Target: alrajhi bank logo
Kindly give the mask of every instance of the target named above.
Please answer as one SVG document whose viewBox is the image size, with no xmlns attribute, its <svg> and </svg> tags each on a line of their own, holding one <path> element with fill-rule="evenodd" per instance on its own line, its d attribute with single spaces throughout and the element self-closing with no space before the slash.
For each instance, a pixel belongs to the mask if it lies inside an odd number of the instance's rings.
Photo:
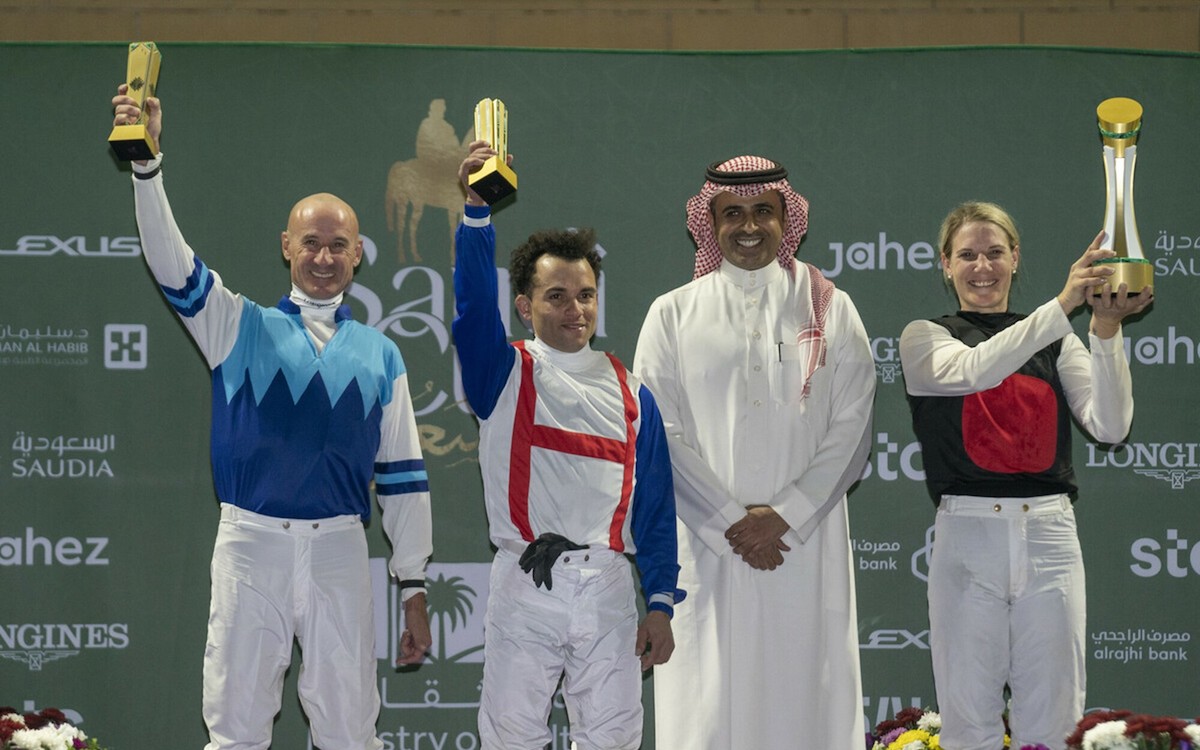
<svg viewBox="0 0 1200 750">
<path fill-rule="evenodd" d="M 1147 578 L 1157 577 L 1163 574 L 1175 578 L 1186 578 L 1193 575 L 1200 576 L 1200 541 L 1193 542 L 1181 534 L 1178 529 L 1170 528 L 1165 530 L 1165 539 L 1161 540 L 1150 537 L 1142 537 L 1133 541 L 1130 548 L 1130 553 L 1135 562 L 1130 565 L 1131 572 L 1138 577 Z"/>
<path fill-rule="evenodd" d="M 938 266 L 938 252 L 929 242 L 919 241 L 906 245 L 901 242 L 889 239 L 885 231 L 880 231 L 877 241 L 829 242 L 829 255 L 825 257 L 817 255 L 809 260 L 828 278 L 836 278 L 846 268 L 858 271 L 878 271 L 912 269 L 917 270 L 930 270 Z"/>
<path fill-rule="evenodd" d="M 1142 476 L 1166 482 L 1172 490 L 1182 490 L 1194 480 L 1200 479 L 1200 442 L 1123 443 L 1102 447 L 1090 442 L 1087 447 L 1088 455 L 1087 468 L 1109 468 L 1126 469 Z"/>
</svg>

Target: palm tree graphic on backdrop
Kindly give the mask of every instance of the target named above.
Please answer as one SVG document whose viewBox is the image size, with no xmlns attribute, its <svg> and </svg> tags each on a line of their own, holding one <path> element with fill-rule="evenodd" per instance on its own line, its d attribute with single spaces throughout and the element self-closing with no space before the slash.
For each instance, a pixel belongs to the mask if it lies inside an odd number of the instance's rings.
<svg viewBox="0 0 1200 750">
<path fill-rule="evenodd" d="M 439 574 L 436 579 L 427 579 L 426 583 L 430 614 L 437 624 L 438 643 L 436 656 L 429 656 L 431 661 L 446 663 L 459 661 L 466 656 L 483 649 L 483 643 L 473 646 L 450 656 L 446 656 L 447 632 L 455 630 L 460 624 L 465 624 L 467 617 L 474 609 L 474 600 L 477 594 L 459 575 L 446 578 L 445 574 Z"/>
</svg>

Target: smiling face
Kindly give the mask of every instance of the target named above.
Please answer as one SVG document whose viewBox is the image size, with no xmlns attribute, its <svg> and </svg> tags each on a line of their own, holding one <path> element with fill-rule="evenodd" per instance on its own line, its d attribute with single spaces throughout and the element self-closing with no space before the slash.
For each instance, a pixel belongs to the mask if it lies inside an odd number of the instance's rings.
<svg viewBox="0 0 1200 750">
<path fill-rule="evenodd" d="M 947 278 L 952 282 L 959 301 L 960 309 L 964 311 L 990 313 L 1007 311 L 1012 278 L 1017 269 L 1020 255 L 1019 245 L 1013 244 L 1004 230 L 998 225 L 989 221 L 975 220 L 963 224 L 952 236 L 943 262 Z"/>
<path fill-rule="evenodd" d="M 571 260 L 545 253 L 536 260 L 531 288 L 528 294 L 519 294 L 516 299 L 516 307 L 523 318 L 531 322 L 536 338 L 557 350 L 570 353 L 583 349 L 595 333 L 597 316 L 597 281 L 591 265 L 583 258 Z"/>
<path fill-rule="evenodd" d="M 742 197 L 729 192 L 721 192 L 714 197 L 711 207 L 716 239 L 725 260 L 735 266 L 745 270 L 755 270 L 764 267 L 776 259 L 783 235 L 785 223 L 783 202 L 778 191 L 770 190 L 754 196 Z"/>
<path fill-rule="evenodd" d="M 331 299 L 344 291 L 352 283 L 354 270 L 361 261 L 363 246 L 358 233 L 358 221 L 353 209 L 335 196 L 328 194 L 317 194 L 301 200 L 293 209 L 289 217 L 287 230 L 281 234 L 282 254 L 289 263 L 292 283 L 306 295 L 315 300 Z"/>
</svg>

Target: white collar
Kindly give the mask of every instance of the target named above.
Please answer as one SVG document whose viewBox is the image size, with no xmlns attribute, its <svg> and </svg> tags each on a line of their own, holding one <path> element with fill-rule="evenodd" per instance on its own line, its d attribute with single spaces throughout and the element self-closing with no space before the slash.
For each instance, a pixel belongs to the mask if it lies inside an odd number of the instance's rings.
<svg viewBox="0 0 1200 750">
<path fill-rule="evenodd" d="M 342 302 L 344 294 L 340 293 L 334 297 L 327 300 L 315 300 L 309 297 L 293 284 L 289 299 L 299 307 L 303 316 L 321 319 L 333 320 L 337 310 Z"/>
<path fill-rule="evenodd" d="M 579 372 L 595 365 L 596 357 L 604 355 L 591 349 L 590 344 L 575 352 L 566 352 L 553 348 L 535 337 L 534 339 L 527 341 L 526 348 L 537 357 L 552 364 L 562 370 L 572 372 Z"/>
<path fill-rule="evenodd" d="M 772 258 L 771 262 L 761 268 L 750 270 L 740 268 L 725 260 L 722 261 L 717 271 L 722 277 L 734 285 L 747 290 L 765 286 L 783 277 L 785 271 L 776 259 Z"/>
</svg>

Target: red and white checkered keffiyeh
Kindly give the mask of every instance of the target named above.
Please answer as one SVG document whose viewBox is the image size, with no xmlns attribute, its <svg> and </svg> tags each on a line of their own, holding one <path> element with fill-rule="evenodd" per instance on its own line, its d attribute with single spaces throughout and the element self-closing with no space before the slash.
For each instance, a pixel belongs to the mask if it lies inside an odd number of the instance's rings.
<svg viewBox="0 0 1200 750">
<path fill-rule="evenodd" d="M 688 200 L 686 206 L 687 226 L 697 246 L 694 271 L 694 279 L 711 272 L 719 266 L 723 256 L 716 238 L 711 207 L 713 199 L 721 192 L 729 192 L 741 197 L 752 197 L 770 190 L 778 190 L 784 203 L 785 225 L 777 258 L 782 267 L 791 269 L 793 258 L 808 225 L 808 201 L 794 190 L 786 178 L 788 172 L 776 163 L 763 157 L 747 155 L 712 164 L 706 172 L 708 178 L 699 193 Z M 761 175 L 763 180 L 751 181 Z"/>
<path fill-rule="evenodd" d="M 781 196 L 785 210 L 785 225 L 777 257 L 779 264 L 788 271 L 793 270 L 795 254 L 808 226 L 808 201 L 790 186 L 786 170 L 774 161 L 759 156 L 745 155 L 710 165 L 706 173 L 707 179 L 700 192 L 686 202 L 687 226 L 697 246 L 694 270 L 694 279 L 706 275 L 719 267 L 723 256 L 716 238 L 711 203 L 718 193 L 726 191 L 741 197 L 753 197 L 769 190 L 777 190 Z M 796 335 L 800 361 L 805 365 L 803 396 L 809 395 L 812 375 L 818 367 L 825 365 L 826 343 L 824 332 L 826 315 L 835 290 L 834 284 L 825 278 L 815 266 L 805 263 L 810 278 L 811 310 L 808 324 Z"/>
</svg>

